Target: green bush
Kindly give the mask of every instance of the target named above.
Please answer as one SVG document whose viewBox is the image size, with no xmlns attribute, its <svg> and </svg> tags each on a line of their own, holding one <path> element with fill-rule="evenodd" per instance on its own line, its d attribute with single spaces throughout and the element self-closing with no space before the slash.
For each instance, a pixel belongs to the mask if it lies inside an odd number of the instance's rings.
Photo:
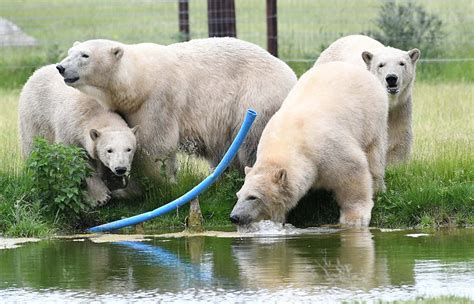
<svg viewBox="0 0 474 304">
<path fill-rule="evenodd" d="M 405 50 L 414 48 L 418 48 L 422 50 L 424 57 L 433 57 L 439 54 L 440 45 L 445 35 L 442 29 L 443 23 L 439 17 L 426 11 L 422 6 L 409 2 L 405 4 L 398 4 L 394 1 L 387 1 L 382 4 L 379 11 L 379 15 L 376 21 L 377 31 L 370 31 L 366 34 L 386 45 Z"/>
<path fill-rule="evenodd" d="M 33 198 L 41 203 L 46 210 L 55 214 L 62 214 L 66 216 L 72 216 L 76 217 L 89 209 L 91 205 L 86 199 L 82 190 L 86 179 L 92 171 L 88 165 L 86 152 L 82 149 L 72 146 L 67 146 L 60 144 L 50 144 L 44 139 L 38 137 L 35 141 L 34 148 L 27 162 L 27 168 L 33 184 L 32 193 Z"/>
</svg>

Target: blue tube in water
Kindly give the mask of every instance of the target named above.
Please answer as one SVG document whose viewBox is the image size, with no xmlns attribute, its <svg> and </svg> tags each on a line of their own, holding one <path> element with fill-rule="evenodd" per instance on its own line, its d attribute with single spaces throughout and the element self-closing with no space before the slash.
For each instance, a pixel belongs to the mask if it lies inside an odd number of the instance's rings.
<svg viewBox="0 0 474 304">
<path fill-rule="evenodd" d="M 213 184 L 222 173 L 229 165 L 235 156 L 248 133 L 256 117 L 257 113 L 253 109 L 248 109 L 243 123 L 237 135 L 221 161 L 212 173 L 205 179 L 203 181 L 188 192 L 177 199 L 154 210 L 141 214 L 109 223 L 87 229 L 87 232 L 93 233 L 100 232 L 104 232 L 112 230 L 120 229 L 124 227 L 134 225 L 154 218 L 172 211 L 195 198 Z"/>
</svg>

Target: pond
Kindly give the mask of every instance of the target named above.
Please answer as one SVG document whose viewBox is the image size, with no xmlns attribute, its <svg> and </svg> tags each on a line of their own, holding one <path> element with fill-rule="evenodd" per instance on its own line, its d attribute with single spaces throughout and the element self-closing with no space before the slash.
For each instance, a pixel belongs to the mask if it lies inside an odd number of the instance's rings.
<svg viewBox="0 0 474 304">
<path fill-rule="evenodd" d="M 134 300 L 145 301 L 181 302 L 188 301 L 215 302 L 333 302 L 359 300 L 369 301 L 380 300 L 413 299 L 420 296 L 456 295 L 474 299 L 474 229 L 441 230 L 432 232 L 367 230 L 338 230 L 329 229 L 296 229 L 282 233 L 255 234 L 249 237 L 225 232 L 221 237 L 201 236 L 176 238 L 155 236 L 146 236 L 144 240 L 111 239 L 105 242 L 98 242 L 82 237 L 26 243 L 19 247 L 0 250 L 0 294 L 3 301 L 39 302 L 52 301 L 87 301 L 91 300 L 125 302 Z"/>
</svg>

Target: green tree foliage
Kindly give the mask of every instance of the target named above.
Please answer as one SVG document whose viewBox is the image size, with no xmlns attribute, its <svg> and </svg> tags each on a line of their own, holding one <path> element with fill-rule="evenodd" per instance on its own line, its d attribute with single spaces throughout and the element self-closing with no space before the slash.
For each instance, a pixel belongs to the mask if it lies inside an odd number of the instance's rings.
<svg viewBox="0 0 474 304">
<path fill-rule="evenodd" d="M 443 23 L 439 17 L 434 14 L 427 12 L 423 6 L 410 2 L 403 4 L 398 4 L 394 1 L 384 1 L 380 8 L 378 17 L 375 23 L 378 30 L 374 31 L 369 31 L 367 34 L 385 45 L 405 50 L 416 48 L 421 49 L 424 57 L 432 57 L 439 54 L 441 42 L 445 35 L 443 29 Z"/>
</svg>

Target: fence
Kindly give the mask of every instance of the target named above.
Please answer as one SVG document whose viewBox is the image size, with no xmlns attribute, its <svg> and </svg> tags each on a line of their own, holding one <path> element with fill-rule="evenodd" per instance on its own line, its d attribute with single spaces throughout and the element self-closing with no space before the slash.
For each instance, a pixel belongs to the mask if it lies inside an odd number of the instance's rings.
<svg viewBox="0 0 474 304">
<path fill-rule="evenodd" d="M 275 48 L 278 40 L 278 56 L 288 62 L 314 62 L 320 51 L 336 39 L 344 35 L 375 30 L 380 6 L 386 1 L 376 0 L 281 0 L 277 1 L 253 0 L 123 0 L 106 1 L 86 0 L 37 0 L 17 1 L 1 0 L 0 5 L 0 67 L 0 73 L 22 67 L 32 67 L 49 62 L 56 62 L 76 40 L 85 40 L 93 38 L 107 38 L 128 43 L 149 42 L 168 44 L 183 40 L 207 37 L 219 32 L 218 26 L 224 24 L 226 33 L 257 44 L 266 48 L 269 41 Z M 444 51 L 424 60 L 445 61 L 474 61 L 474 0 L 422 0 L 414 2 L 425 7 L 428 12 L 435 14 L 442 20 L 442 27 L 445 34 L 442 47 Z M 24 45 L 13 47 L 6 44 Z M 232 18 L 236 19 L 232 28 Z M 409 1 L 397 1 L 404 4 Z M 272 7 L 273 2 L 278 4 Z M 8 22 L 14 23 L 18 28 Z"/>
</svg>

